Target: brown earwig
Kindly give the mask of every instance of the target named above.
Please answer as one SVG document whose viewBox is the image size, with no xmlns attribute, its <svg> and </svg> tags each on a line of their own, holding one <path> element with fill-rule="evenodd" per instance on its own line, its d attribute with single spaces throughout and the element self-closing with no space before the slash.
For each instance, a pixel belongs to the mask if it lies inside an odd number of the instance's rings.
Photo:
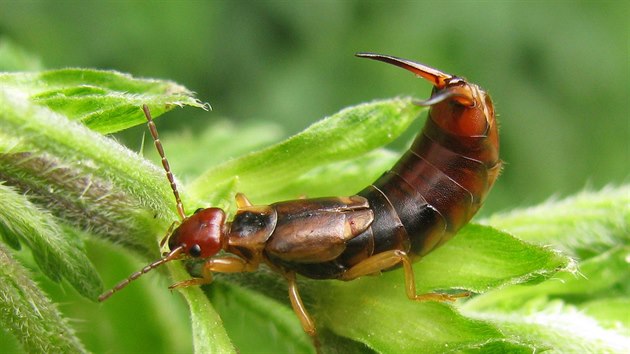
<svg viewBox="0 0 630 354">
<path fill-rule="evenodd" d="M 217 208 L 200 209 L 191 216 L 186 215 L 148 107 L 143 107 L 149 127 L 175 197 L 181 223 L 161 243 L 168 242 L 169 251 L 163 257 L 135 273 L 99 297 L 99 301 L 105 300 L 137 278 L 158 266 L 175 259 L 194 258 L 205 259 L 201 278 L 194 278 L 174 284 L 171 289 L 211 283 L 213 272 L 234 273 L 255 271 L 262 263 L 283 275 L 288 283 L 291 304 L 304 330 L 316 341 L 316 328 L 300 297 L 296 282 L 296 274 L 316 279 L 337 279 L 347 281 L 403 266 L 406 294 L 413 301 L 451 301 L 460 296 L 436 293 L 416 295 L 412 263 L 447 241 L 477 212 L 498 175 L 502 164 L 499 158 L 499 139 L 492 100 L 482 89 L 460 77 L 449 75 L 418 63 L 386 55 L 360 53 L 356 56 L 387 62 L 403 68 L 431 82 L 434 88 L 430 98 L 417 104 L 430 107 L 428 118 L 422 131 L 402 158 L 374 183 L 353 196 L 294 200 L 265 205 L 254 205 L 242 194 L 236 194 L 237 211 L 232 221 L 227 222 L 224 210 Z M 221 251 L 230 254 L 213 257 Z"/>
</svg>

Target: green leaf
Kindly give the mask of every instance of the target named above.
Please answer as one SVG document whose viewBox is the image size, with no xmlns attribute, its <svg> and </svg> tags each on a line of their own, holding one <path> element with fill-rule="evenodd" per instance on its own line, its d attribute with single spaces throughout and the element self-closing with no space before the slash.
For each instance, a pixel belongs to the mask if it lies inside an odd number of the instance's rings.
<svg viewBox="0 0 630 354">
<path fill-rule="evenodd" d="M 361 189 L 375 181 L 382 173 L 392 167 L 399 158 L 401 154 L 382 148 L 365 153 L 358 157 L 317 167 L 297 178 L 285 184 L 276 192 L 277 200 L 294 199 L 308 191 L 308 197 L 338 196 L 355 194 Z"/>
<path fill-rule="evenodd" d="M 27 244 L 33 253 L 33 257 L 45 274 L 50 278 L 57 281 L 63 276 L 80 293 L 85 297 L 95 299 L 103 290 L 103 285 L 98 274 L 90 262 L 81 243 L 69 237 L 65 237 L 63 230 L 57 223 L 54 217 L 48 213 L 39 209 L 34 205 L 23 195 L 18 193 L 12 188 L 0 183 L 0 200 L 9 207 L 1 208 L 0 213 L 0 229 L 3 235 L 10 235 L 15 239 L 20 239 Z"/>
<path fill-rule="evenodd" d="M 233 122 L 226 120 L 221 120 L 213 122 L 200 133 L 193 131 L 186 130 L 182 132 L 167 134 L 160 134 L 160 138 L 164 143 L 173 173 L 179 176 L 198 176 L 209 167 L 240 156 L 262 148 L 278 141 L 284 134 L 281 128 L 275 124 L 260 122 L 253 122 L 243 126 L 238 126 Z M 151 148 L 145 155 L 157 164 L 160 164 L 160 158 L 155 149 Z"/>
<path fill-rule="evenodd" d="M 179 106 L 186 105 L 205 108 L 206 106 L 192 97 L 192 93 L 183 87 L 170 81 L 149 79 L 138 79 L 119 72 L 87 69 L 70 68 L 56 70 L 28 73 L 0 73 L 0 83 L 5 91 L 28 99 L 34 104 L 45 106 L 71 119 L 77 120 L 94 130 L 104 134 L 116 132 L 146 122 L 143 112 L 137 108 L 145 104 L 149 105 L 156 117 L 169 110 L 175 105 Z"/>
<path fill-rule="evenodd" d="M 417 353 L 421 348 L 424 353 L 435 353 L 444 352 L 446 342 L 451 350 L 469 346 L 473 343 L 483 343 L 493 338 L 501 337 L 500 333 L 496 328 L 481 321 L 471 320 L 460 315 L 447 305 L 436 303 L 425 303 L 410 307 L 406 306 L 398 307 L 399 302 L 392 303 L 388 301 L 373 301 L 380 297 L 395 300 L 397 296 L 390 291 L 383 291 L 370 297 L 362 293 L 354 293 L 352 297 L 342 293 L 334 303 L 327 303 L 327 316 L 323 318 L 323 323 L 337 333 L 363 342 L 377 351 L 387 353 Z M 403 289 L 397 289 L 402 293 Z"/>
<path fill-rule="evenodd" d="M 208 294 L 211 301 L 221 314 L 227 330 L 232 334 L 234 342 L 241 353 L 258 353 L 263 347 L 267 352 L 286 353 L 307 353 L 314 352 L 310 338 L 302 331 L 297 318 L 292 310 L 281 303 L 270 299 L 254 291 L 222 281 L 217 281 L 208 287 Z M 251 333 L 270 333 L 270 336 L 252 336 Z"/>
<path fill-rule="evenodd" d="M 81 121 L 101 131 L 113 131 L 122 126 L 133 126 L 142 115 L 139 103 L 161 104 L 155 111 L 156 116 L 174 104 L 201 105 L 182 90 L 174 95 L 164 94 L 164 90 L 178 90 L 170 82 L 139 80 L 113 72 L 73 69 L 27 74 L 0 74 L 0 146 L 0 180 L 27 194 L 22 203 L 30 202 L 76 228 L 87 232 L 90 236 L 103 238 L 125 246 L 148 258 L 157 258 L 157 240 L 176 217 L 170 188 L 163 171 L 120 145 L 77 122 Z M 216 351 L 227 352 L 232 348 L 221 324 L 205 296 L 199 289 L 186 290 L 185 298 L 193 312 L 193 335 L 198 352 Z M 100 110 L 107 120 L 89 118 L 98 102 L 104 106 L 110 106 L 112 97 L 120 100 L 116 113 Z M 180 264 L 173 264 L 169 267 L 179 281 L 186 276 Z M 71 241 L 76 233 L 64 226 L 61 235 Z M 44 333 L 34 328 L 27 328 L 33 336 L 48 340 Z M 80 96 L 91 91 L 95 96 L 74 100 L 71 96 L 77 92 Z M 43 248 L 37 243 L 31 243 L 33 253 L 42 254 Z M 135 90 L 151 93 L 147 96 L 131 94 Z M 37 263 L 46 264 L 46 260 L 35 257 Z M 117 90 L 124 93 L 119 98 L 112 92 Z M 2 226 L 15 225 L 15 219 Z M 92 290 L 89 295 L 93 300 L 96 293 Z M 73 253 L 64 253 L 63 257 L 70 257 Z M 134 107 L 132 112 L 123 107 Z M 15 237 L 8 237 L 15 244 Z M 34 302 L 35 306 L 46 305 Z M 22 239 L 27 237 L 19 232 Z M 33 215 L 37 209 L 31 208 Z"/>
<path fill-rule="evenodd" d="M 450 305 L 428 302 L 418 303 L 409 300 L 405 294 L 402 270 L 385 273 L 378 278 L 366 277 L 348 283 L 332 282 L 309 284 L 309 289 L 315 289 L 310 298 L 317 299 L 315 316 L 336 333 L 365 343 L 377 351 L 386 353 L 401 352 L 415 352 L 421 347 L 425 353 L 442 353 L 448 344 L 448 350 L 457 351 L 483 347 L 488 341 L 496 341 L 495 346 L 515 346 L 521 348 L 521 343 L 503 336 L 498 328 L 488 323 L 468 318 L 460 314 Z M 547 278 L 572 262 L 552 249 L 527 244 L 505 233 L 480 225 L 467 225 L 455 238 L 413 266 L 419 294 L 438 289 L 460 288 L 481 292 L 511 284 Z"/>
<path fill-rule="evenodd" d="M 496 312 L 490 311 L 468 315 L 494 323 L 506 336 L 519 339 L 525 343 L 529 343 L 540 350 L 552 350 L 556 352 L 587 353 L 624 353 L 630 351 L 630 339 L 627 335 L 627 330 L 615 330 L 602 328 L 598 322 L 573 306 L 568 306 L 559 301 L 547 303 L 545 300 L 535 299 L 519 308 L 508 312 Z"/>
<path fill-rule="evenodd" d="M 78 353 L 86 351 L 65 318 L 61 314 L 54 305 L 38 287 L 31 274 L 13 259 L 6 248 L 0 243 L 0 321 L 2 328 L 13 335 L 18 341 L 25 352 L 38 353 Z"/>
<path fill-rule="evenodd" d="M 465 314 L 473 318 L 490 321 L 497 326 L 508 336 L 520 339 L 539 349 L 554 349 L 564 352 L 627 352 L 630 348 L 630 342 L 627 306 L 630 293 L 630 274 L 627 269 L 630 250 L 628 243 L 628 186 L 606 188 L 599 192 L 584 192 L 561 201 L 546 203 L 540 206 L 492 216 L 488 220 L 532 240 L 549 243 L 583 257 L 577 273 L 560 273 L 545 282 L 531 286 L 512 286 L 486 293 L 467 302 L 462 309 Z M 538 232 L 545 232 L 546 238 L 539 236 Z M 554 225 L 550 222 L 554 220 L 558 222 Z"/>
<path fill-rule="evenodd" d="M 15 185 L 37 198 L 37 204 L 79 229 L 88 229 L 92 233 L 130 247 L 152 258 L 155 256 L 154 235 L 161 232 L 168 220 L 176 220 L 172 207 L 172 193 L 159 185 L 168 185 L 161 170 L 115 142 L 49 109 L 35 104 L 28 98 L 11 89 L 0 90 L 0 150 L 0 179 Z M 160 220 L 154 220 L 154 215 L 160 216 Z"/>
<path fill-rule="evenodd" d="M 468 302 L 466 306 L 468 310 L 481 311 L 488 309 L 501 309 L 505 311 L 510 311 L 518 308 L 529 299 L 538 296 L 559 297 L 569 299 L 575 298 L 590 299 L 596 299 L 602 296 L 622 295 L 627 297 L 630 293 L 621 285 L 630 283 L 630 275 L 627 271 L 628 265 L 627 258 L 630 254 L 630 247 L 624 246 L 615 248 L 600 255 L 579 263 L 579 272 L 559 273 L 549 281 L 531 286 L 517 286 L 487 293 Z"/>
<path fill-rule="evenodd" d="M 208 298 L 199 287 L 191 287 L 179 290 L 186 300 L 189 306 L 191 317 L 193 346 L 196 353 L 236 353 L 236 352 L 226 332 L 221 319 Z M 174 279 L 182 280 L 190 278 L 181 265 L 168 264 L 168 267 Z"/>
<path fill-rule="evenodd" d="M 581 312 L 597 320 L 600 325 L 604 328 L 614 330 L 626 329 L 630 328 L 630 318 L 627 309 L 630 309 L 630 298 L 626 297 L 602 297 L 596 300 L 585 302 L 579 306 Z"/>
<path fill-rule="evenodd" d="M 551 248 L 532 245 L 522 241 L 504 232 L 482 225 L 469 224 L 460 230 L 456 237 L 423 259 L 416 268 L 422 276 L 421 283 L 429 289 L 458 287 L 476 292 L 485 292 L 491 289 L 508 285 L 539 281 L 547 278 L 562 270 L 575 271 L 573 260 Z"/>
<path fill-rule="evenodd" d="M 585 191 L 566 199 L 558 201 L 552 200 L 534 207 L 496 214 L 482 221 L 495 227 L 506 230 L 524 240 L 541 244 L 549 244 L 570 254 L 583 258 L 591 257 L 609 249 L 614 245 L 630 243 L 630 185 L 615 187 L 608 187 L 598 192 L 590 191 Z"/>
<path fill-rule="evenodd" d="M 270 147 L 221 164 L 208 170 L 189 185 L 189 191 L 197 196 L 206 195 L 226 181 L 238 175 L 241 191 L 258 203 L 270 200 L 285 182 L 296 178 L 318 166 L 354 158 L 390 142 L 403 132 L 418 116 L 422 109 L 412 103 L 411 98 L 398 98 L 363 104 L 345 109 L 312 125 L 304 131 L 284 141 Z"/>
</svg>

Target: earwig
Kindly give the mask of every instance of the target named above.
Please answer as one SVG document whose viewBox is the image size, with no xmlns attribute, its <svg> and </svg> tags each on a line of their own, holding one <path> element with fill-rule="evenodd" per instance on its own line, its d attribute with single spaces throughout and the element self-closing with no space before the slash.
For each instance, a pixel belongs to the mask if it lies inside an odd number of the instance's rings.
<svg viewBox="0 0 630 354">
<path fill-rule="evenodd" d="M 98 298 L 103 301 L 142 275 L 163 264 L 176 259 L 192 258 L 203 259 L 202 277 L 189 279 L 172 285 L 171 289 L 211 283 L 213 272 L 226 273 L 252 272 L 264 263 L 283 276 L 288 282 L 290 302 L 305 332 L 311 336 L 317 345 L 316 328 L 299 295 L 296 280 L 296 274 L 315 279 L 337 279 L 347 281 L 403 266 L 406 296 L 414 301 L 452 301 L 462 296 L 436 293 L 416 294 L 412 263 L 446 242 L 471 219 L 480 207 L 499 174 L 502 163 L 499 157 L 499 138 L 492 101 L 485 91 L 463 79 L 414 62 L 386 55 L 360 53 L 356 56 L 385 62 L 401 67 L 429 81 L 434 87 L 430 98 L 416 104 L 430 107 L 427 121 L 410 148 L 395 165 L 372 184 L 353 196 L 290 200 L 269 205 L 254 205 L 242 194 L 236 194 L 237 211 L 232 221 L 226 221 L 224 210 L 217 208 L 202 209 L 186 217 L 169 165 L 147 106 L 142 107 L 174 195 L 181 222 L 161 243 L 167 242 L 170 252 L 120 283 Z M 228 255 L 216 256 L 222 250 Z"/>
</svg>

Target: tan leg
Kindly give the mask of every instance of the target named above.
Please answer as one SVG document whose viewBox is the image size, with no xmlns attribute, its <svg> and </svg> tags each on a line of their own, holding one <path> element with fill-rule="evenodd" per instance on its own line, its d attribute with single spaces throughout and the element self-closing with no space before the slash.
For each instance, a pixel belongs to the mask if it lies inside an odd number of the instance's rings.
<svg viewBox="0 0 630 354">
<path fill-rule="evenodd" d="M 234 257 L 225 257 L 221 258 L 211 259 L 205 262 L 202 269 L 202 278 L 194 278 L 176 283 L 170 286 L 169 289 L 182 288 L 191 286 L 208 284 L 212 282 L 212 272 L 227 273 L 233 273 L 250 272 L 256 270 L 258 266 L 257 264 L 249 263 L 242 259 Z"/>
<path fill-rule="evenodd" d="M 318 352 L 320 346 L 316 331 L 316 328 L 302 301 L 297 288 L 296 277 L 294 272 L 285 272 L 285 278 L 287 279 L 288 285 L 289 296 L 292 307 L 299 320 L 304 331 L 311 337 Z"/>
<path fill-rule="evenodd" d="M 250 206 L 252 206 L 252 204 L 246 196 L 242 193 L 237 193 L 235 196 L 236 203 L 238 208 L 242 208 Z"/>
<path fill-rule="evenodd" d="M 406 253 L 400 250 L 390 250 L 372 256 L 362 261 L 351 268 L 341 277 L 341 280 L 351 280 L 366 275 L 373 274 L 392 267 L 402 262 L 404 272 L 406 293 L 409 299 L 416 301 L 453 301 L 457 298 L 468 296 L 468 293 L 452 295 L 436 293 L 416 294 L 415 280 L 411 261 Z"/>
</svg>

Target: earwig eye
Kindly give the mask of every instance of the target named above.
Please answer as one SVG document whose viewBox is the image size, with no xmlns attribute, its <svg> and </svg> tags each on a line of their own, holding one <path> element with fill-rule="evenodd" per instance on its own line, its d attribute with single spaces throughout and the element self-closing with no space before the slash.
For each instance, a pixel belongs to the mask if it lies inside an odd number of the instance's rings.
<svg viewBox="0 0 630 354">
<path fill-rule="evenodd" d="M 201 254 L 201 248 L 198 244 L 194 244 L 189 250 L 188 253 L 193 257 L 199 257 Z"/>
<path fill-rule="evenodd" d="M 199 208 L 195 210 L 194 214 L 196 214 L 204 209 L 205 208 Z"/>
</svg>

